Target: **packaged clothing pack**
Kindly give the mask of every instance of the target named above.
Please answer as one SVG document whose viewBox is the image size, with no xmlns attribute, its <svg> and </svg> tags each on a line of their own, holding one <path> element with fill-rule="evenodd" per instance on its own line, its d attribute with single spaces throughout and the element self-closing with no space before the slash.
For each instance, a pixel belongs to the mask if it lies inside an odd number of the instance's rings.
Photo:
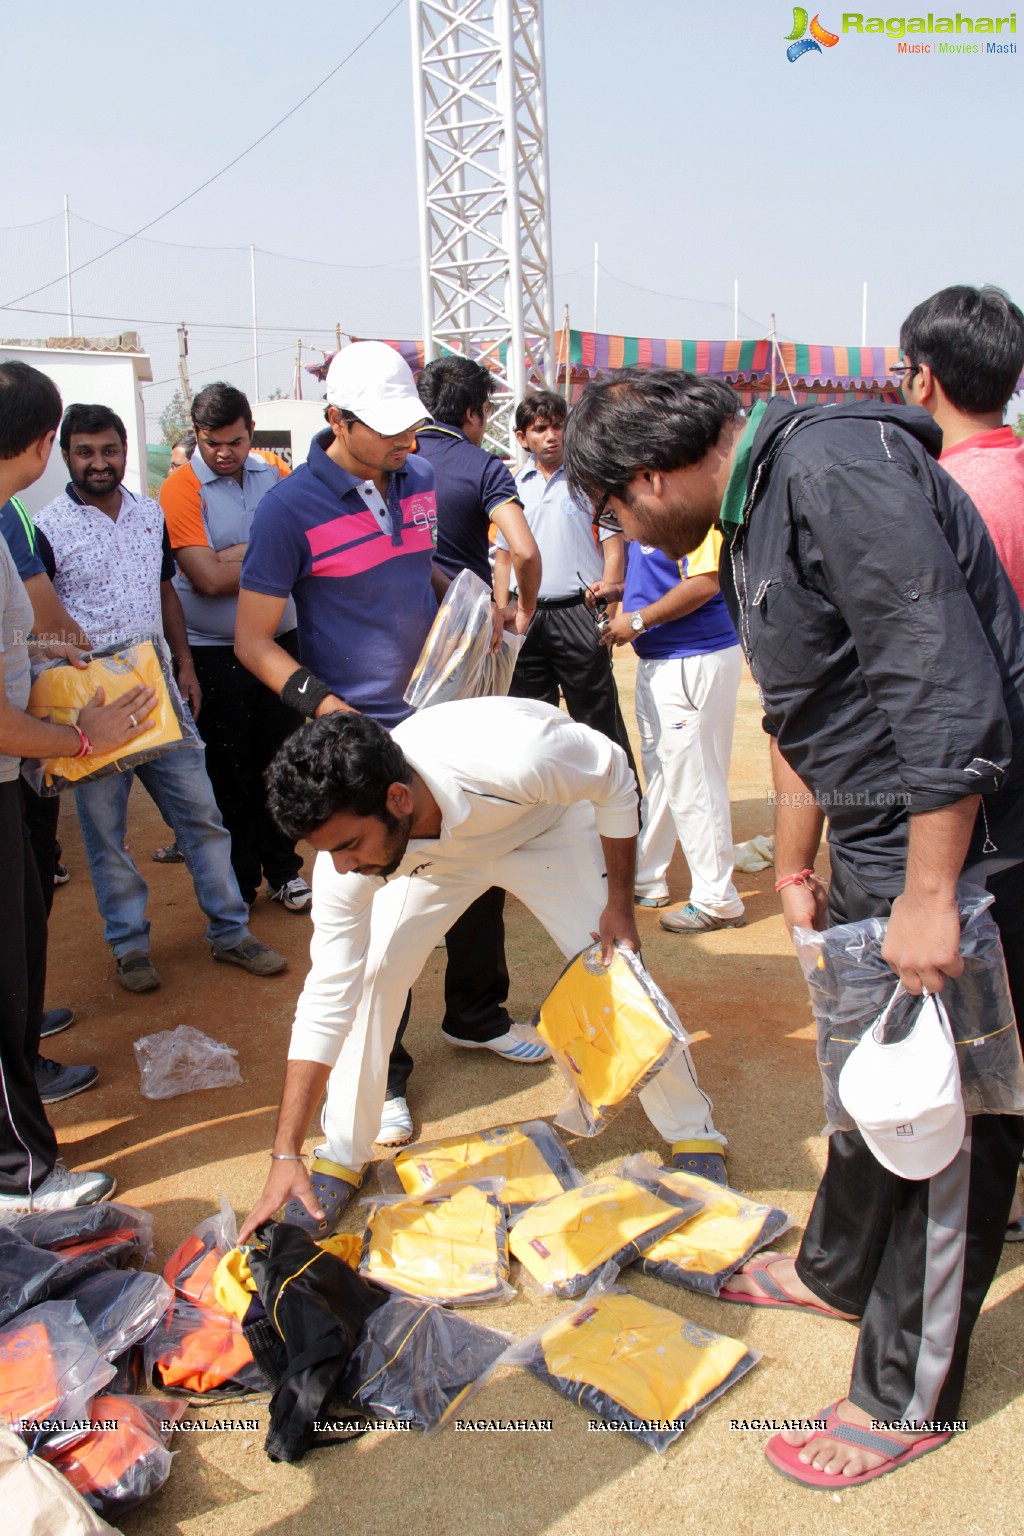
<svg viewBox="0 0 1024 1536">
<path fill-rule="evenodd" d="M 232 1211 L 223 1198 L 220 1212 L 203 1219 L 165 1261 L 162 1271 L 164 1279 L 180 1297 L 202 1305 L 211 1305 L 215 1300 L 213 1282 L 220 1260 L 237 1247 L 237 1228 Z"/>
<path fill-rule="evenodd" d="M 367 1319 L 339 1387 L 339 1398 L 361 1408 L 367 1416 L 387 1415 L 432 1433 L 460 1411 L 485 1381 L 510 1343 L 509 1337 L 438 1305 L 395 1295 Z"/>
<path fill-rule="evenodd" d="M 492 653 L 490 649 L 492 634 L 492 602 L 490 588 L 473 572 L 464 568 L 450 585 L 440 605 L 411 676 L 403 698 L 414 710 L 459 699 L 507 694 L 524 637 L 505 633 L 500 648 Z"/>
<path fill-rule="evenodd" d="M 189 1405 L 160 1399 L 99 1394 L 89 1411 L 92 1421 L 114 1422 L 117 1427 L 61 1435 L 41 1446 L 40 1454 L 62 1473 L 87 1502 L 103 1516 L 114 1518 L 142 1502 L 164 1485 L 170 1473 L 172 1456 L 166 1445 L 169 1432 L 161 1428 L 161 1421 L 174 1421 L 186 1413 Z"/>
<path fill-rule="evenodd" d="M 32 1441 L 33 1431 L 23 1427 L 24 1421 L 65 1420 L 86 1417 L 91 1401 L 114 1376 L 114 1369 L 101 1357 L 74 1302 L 49 1300 L 29 1309 L 0 1329 L 0 1422 Z"/>
<path fill-rule="evenodd" d="M 580 1183 L 582 1179 L 561 1140 L 546 1122 L 537 1120 L 514 1125 L 499 1126 L 469 1135 L 419 1143 L 399 1151 L 393 1165 L 406 1193 L 417 1196 L 455 1185 L 490 1180 L 502 1180 L 501 1199 L 507 1211 L 515 1212 L 539 1200 L 547 1199 Z"/>
<path fill-rule="evenodd" d="M 61 1272 L 53 1276 L 50 1287 L 52 1295 L 89 1274 L 108 1268 L 142 1267 L 152 1252 L 153 1216 L 149 1213 L 119 1202 L 111 1202 L 59 1211 L 26 1214 L 12 1223 L 11 1229 L 38 1248 L 50 1251 L 61 1261 Z"/>
<path fill-rule="evenodd" d="M 173 1030 L 156 1032 L 136 1040 L 133 1048 L 140 1075 L 141 1093 L 150 1100 L 157 1100 L 208 1089 L 239 1085 L 243 1080 L 237 1061 L 238 1051 L 226 1044 L 215 1041 L 193 1026 L 180 1025 Z"/>
<path fill-rule="evenodd" d="M 622 1174 L 665 1199 L 699 1200 L 700 1208 L 679 1228 L 642 1249 L 638 1265 L 643 1272 L 688 1289 L 716 1297 L 729 1278 L 758 1250 L 768 1245 L 792 1224 L 790 1217 L 779 1208 L 753 1201 L 736 1191 L 686 1171 L 658 1168 L 642 1157 L 633 1156 L 623 1161 Z"/>
<path fill-rule="evenodd" d="M 586 948 L 568 964 L 532 1022 L 550 1050 L 569 1087 L 571 1094 L 555 1118 L 556 1126 L 581 1136 L 595 1136 L 630 1096 L 638 1092 L 683 1049 L 690 1039 L 675 1011 L 634 952 L 618 945 L 610 967 L 602 965 L 600 944 Z"/>
<path fill-rule="evenodd" d="M 259 1292 L 245 1318 L 245 1333 L 257 1362 L 273 1388 L 265 1450 L 273 1461 L 298 1462 L 314 1442 L 314 1423 L 326 1416 L 363 1325 L 386 1300 L 385 1292 L 366 1282 L 339 1258 L 319 1247 L 308 1233 L 291 1224 L 270 1222 L 259 1226 L 248 1249 L 249 1270 Z"/>
<path fill-rule="evenodd" d="M 738 1341 L 698 1326 L 677 1314 L 625 1292 L 597 1285 L 578 1307 L 511 1347 L 500 1363 L 522 1365 L 563 1396 L 607 1420 L 626 1425 L 629 1433 L 653 1449 L 663 1453 L 694 1418 L 754 1367 L 761 1355 Z"/>
<path fill-rule="evenodd" d="M 376 1204 L 368 1218 L 359 1270 L 367 1278 L 391 1290 L 450 1305 L 472 1305 L 510 1300 L 515 1293 L 509 1282 L 508 1230 L 500 1196 L 467 1184 L 450 1193 L 442 1192 L 420 1199 L 407 1198 Z"/>
<path fill-rule="evenodd" d="M 12 1227 L 0 1226 L 0 1327 L 33 1304 L 45 1300 L 50 1293 L 52 1280 L 62 1271 L 61 1261 L 55 1254 L 34 1246 Z"/>
<path fill-rule="evenodd" d="M 76 724 L 80 711 L 102 686 L 105 704 L 113 703 L 140 684 L 155 689 L 157 705 L 146 721 L 152 726 L 135 740 L 106 753 L 58 758 L 26 763 L 23 774 L 36 792 L 49 797 L 86 780 L 94 780 L 131 769 L 177 748 L 198 746 L 198 738 L 175 685 L 165 642 L 161 636 L 145 635 L 92 653 L 92 661 L 83 669 L 62 661 L 47 667 L 33 680 L 27 713 L 60 724 Z"/>
<path fill-rule="evenodd" d="M 163 1318 L 173 1303 L 174 1293 L 161 1276 L 150 1273 L 109 1269 L 86 1277 L 65 1291 L 64 1299 L 74 1301 L 91 1333 L 101 1355 L 111 1362 L 148 1336 Z"/>
<path fill-rule="evenodd" d="M 636 1261 L 642 1248 L 673 1231 L 701 1209 L 699 1200 L 673 1198 L 667 1201 L 628 1178 L 609 1176 L 586 1184 L 529 1208 L 512 1224 L 510 1250 L 545 1292 L 572 1297 L 586 1290 L 597 1273 L 611 1262 L 621 1267 Z"/>
<path fill-rule="evenodd" d="M 962 883 L 957 892 L 961 926 L 960 954 L 965 966 L 961 976 L 948 978 L 941 993 L 956 1045 L 965 1113 L 1024 1114 L 1024 1065 L 998 930 L 988 910 L 993 898 L 983 890 Z M 854 1122 L 843 1106 L 837 1086 L 843 1067 L 865 1031 L 873 1026 L 892 998 L 896 977 L 880 953 L 888 925 L 885 918 L 873 918 L 816 931 L 795 928 L 794 943 L 809 989 L 818 1035 L 818 1061 L 822 1076 L 827 1119 L 826 1132 L 853 1130 Z M 903 1028 L 910 1029 L 917 1014 L 917 999 L 904 999 Z M 888 1038 L 896 1040 L 901 1021 L 893 1012 Z"/>
</svg>

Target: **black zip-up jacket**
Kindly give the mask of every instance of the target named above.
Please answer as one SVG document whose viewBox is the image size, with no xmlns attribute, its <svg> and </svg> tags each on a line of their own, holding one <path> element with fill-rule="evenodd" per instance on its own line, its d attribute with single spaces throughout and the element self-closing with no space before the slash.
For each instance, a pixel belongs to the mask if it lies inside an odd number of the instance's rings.
<svg viewBox="0 0 1024 1536">
<path fill-rule="evenodd" d="M 983 522 L 970 499 L 936 463 L 942 433 L 925 411 L 875 402 L 829 407 L 800 407 L 779 399 L 770 404 L 758 428 L 748 470 L 744 526 L 725 539 L 721 567 L 722 587 L 763 701 L 767 724 L 787 761 L 816 797 L 829 819 L 830 852 L 858 880 L 879 896 L 895 897 L 904 884 L 908 816 L 979 794 L 984 796 L 965 868 L 991 858 L 994 868 L 1024 858 L 1024 615 Z"/>
</svg>

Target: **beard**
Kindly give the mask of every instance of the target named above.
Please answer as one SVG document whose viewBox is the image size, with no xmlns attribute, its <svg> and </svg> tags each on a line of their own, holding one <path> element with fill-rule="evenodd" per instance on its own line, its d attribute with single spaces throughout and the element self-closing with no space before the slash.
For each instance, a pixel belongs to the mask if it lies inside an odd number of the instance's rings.
<svg viewBox="0 0 1024 1536">
<path fill-rule="evenodd" d="M 384 847 L 384 864 L 364 867 L 356 871 L 361 874 L 369 874 L 386 878 L 395 873 L 402 862 L 409 842 L 413 818 L 411 813 L 406 817 L 398 817 L 385 810 L 382 820 L 387 834 Z"/>
<path fill-rule="evenodd" d="M 679 560 L 699 548 L 718 518 L 720 508 L 716 505 L 700 505 L 678 502 L 668 508 L 637 492 L 625 502 L 636 532 L 627 531 L 627 536 L 646 546 L 658 548 L 670 558 Z"/>
<path fill-rule="evenodd" d="M 81 493 L 100 494 L 108 494 L 119 487 L 122 482 L 117 470 L 112 467 L 102 472 L 68 469 L 73 486 Z"/>
</svg>

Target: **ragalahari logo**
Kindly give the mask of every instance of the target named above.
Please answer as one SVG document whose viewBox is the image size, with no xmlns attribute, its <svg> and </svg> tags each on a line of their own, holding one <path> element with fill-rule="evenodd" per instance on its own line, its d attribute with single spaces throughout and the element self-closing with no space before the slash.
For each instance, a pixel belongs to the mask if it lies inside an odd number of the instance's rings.
<svg viewBox="0 0 1024 1536">
<path fill-rule="evenodd" d="M 808 13 L 806 9 L 796 5 L 793 9 L 794 27 L 785 39 L 791 44 L 787 49 L 787 57 L 791 64 L 810 51 L 821 52 L 823 48 L 832 48 L 838 43 L 839 37 L 822 27 L 818 14 L 810 22 L 810 36 L 805 36 L 808 30 Z"/>
</svg>

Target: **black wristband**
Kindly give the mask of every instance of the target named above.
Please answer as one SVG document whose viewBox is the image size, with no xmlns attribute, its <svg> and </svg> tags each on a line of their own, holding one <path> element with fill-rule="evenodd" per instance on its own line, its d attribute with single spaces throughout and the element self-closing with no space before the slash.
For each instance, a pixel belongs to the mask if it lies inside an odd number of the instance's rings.
<svg viewBox="0 0 1024 1536">
<path fill-rule="evenodd" d="M 332 689 L 321 681 L 307 668 L 300 666 L 286 681 L 280 691 L 280 697 L 283 703 L 305 717 L 312 718 L 323 699 L 332 693 Z"/>
</svg>

